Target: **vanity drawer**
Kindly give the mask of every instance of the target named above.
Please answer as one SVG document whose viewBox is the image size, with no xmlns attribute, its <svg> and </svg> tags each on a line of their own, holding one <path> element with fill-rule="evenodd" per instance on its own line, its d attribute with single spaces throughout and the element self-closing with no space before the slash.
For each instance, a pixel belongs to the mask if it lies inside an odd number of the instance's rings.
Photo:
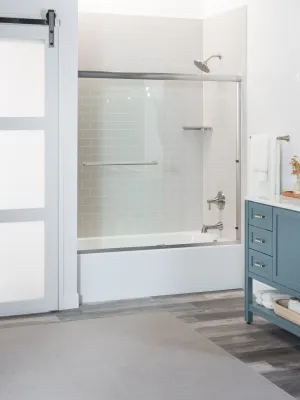
<svg viewBox="0 0 300 400">
<path fill-rule="evenodd" d="M 249 271 L 255 274 L 266 278 L 272 280 L 273 259 L 272 257 L 262 253 L 252 250 L 249 249 L 248 262 L 248 267 Z"/>
<path fill-rule="evenodd" d="M 265 229 L 272 231 L 273 225 L 272 214 L 273 208 L 270 206 L 265 205 L 253 202 L 249 202 L 249 224 L 260 228 Z"/>
<path fill-rule="evenodd" d="M 271 231 L 266 230 L 249 225 L 249 233 L 248 238 L 249 242 L 248 244 L 250 249 L 252 249 L 261 252 L 270 256 L 274 255 L 273 254 L 272 249 L 273 239 L 273 235 Z"/>
</svg>

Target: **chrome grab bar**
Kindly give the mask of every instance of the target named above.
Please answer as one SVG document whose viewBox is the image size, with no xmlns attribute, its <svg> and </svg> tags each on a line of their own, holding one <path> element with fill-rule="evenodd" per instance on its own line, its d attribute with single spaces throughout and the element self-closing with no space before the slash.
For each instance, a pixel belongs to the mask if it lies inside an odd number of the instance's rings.
<svg viewBox="0 0 300 400">
<path fill-rule="evenodd" d="M 107 166 L 151 166 L 158 165 L 158 161 L 152 161 L 150 162 L 120 162 L 112 163 L 94 162 L 82 162 L 82 165 L 85 166 L 89 167 L 92 166 L 100 166 L 98 167 Z"/>
</svg>

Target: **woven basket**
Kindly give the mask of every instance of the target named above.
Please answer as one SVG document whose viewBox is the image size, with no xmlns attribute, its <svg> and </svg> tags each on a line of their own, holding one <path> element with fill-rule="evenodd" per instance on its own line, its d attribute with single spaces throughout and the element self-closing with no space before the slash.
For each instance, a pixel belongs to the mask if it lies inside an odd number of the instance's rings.
<svg viewBox="0 0 300 400">
<path fill-rule="evenodd" d="M 300 314 L 297 313 L 288 309 L 288 304 L 289 300 L 287 299 L 282 299 L 274 301 L 274 312 L 279 316 L 295 324 L 300 325 Z"/>
</svg>

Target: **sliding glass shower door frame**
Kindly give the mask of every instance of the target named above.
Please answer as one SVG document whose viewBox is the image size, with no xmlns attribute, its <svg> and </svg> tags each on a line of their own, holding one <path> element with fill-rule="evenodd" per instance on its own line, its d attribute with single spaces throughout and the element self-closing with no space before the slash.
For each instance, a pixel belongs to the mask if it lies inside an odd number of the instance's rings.
<svg viewBox="0 0 300 400">
<path fill-rule="evenodd" d="M 182 74 L 160 73 L 148 73 L 126 72 L 91 71 L 78 71 L 78 78 L 95 79 L 115 79 L 142 80 L 175 81 L 208 82 L 224 82 L 231 83 L 236 85 L 236 102 L 237 106 L 236 115 L 236 155 L 235 159 L 236 167 L 236 216 L 235 221 L 236 239 L 237 243 L 241 241 L 241 223 L 242 203 L 241 198 L 242 194 L 241 179 L 241 149 L 242 127 L 242 77 L 238 75 L 230 75 L 196 74 Z M 185 247 L 190 245 L 177 245 L 169 247 Z M 233 242 L 225 242 L 221 244 L 230 244 Z M 193 243 L 191 246 L 195 246 Z"/>
</svg>

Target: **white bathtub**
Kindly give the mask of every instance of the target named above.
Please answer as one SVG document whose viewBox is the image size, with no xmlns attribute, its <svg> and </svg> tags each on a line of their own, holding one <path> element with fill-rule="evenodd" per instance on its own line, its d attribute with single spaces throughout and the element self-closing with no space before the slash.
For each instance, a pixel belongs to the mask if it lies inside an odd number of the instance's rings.
<svg viewBox="0 0 300 400">
<path fill-rule="evenodd" d="M 242 288 L 243 284 L 243 248 L 241 244 L 234 243 L 228 244 L 227 238 L 220 238 L 218 234 L 206 233 L 206 234 L 197 231 L 164 234 L 146 235 L 133 235 L 114 237 L 91 238 L 78 240 L 79 292 L 82 303 L 90 303 L 164 295 L 232 289 Z"/>
<path fill-rule="evenodd" d="M 101 237 L 83 238 L 78 239 L 78 252 L 85 252 L 109 249 L 143 248 L 144 247 L 169 246 L 176 245 L 190 245 L 200 243 L 225 242 L 229 240 L 222 237 L 217 233 L 202 233 L 199 231 L 186 231 L 182 232 L 150 234 L 134 235 L 110 236 Z"/>
</svg>

